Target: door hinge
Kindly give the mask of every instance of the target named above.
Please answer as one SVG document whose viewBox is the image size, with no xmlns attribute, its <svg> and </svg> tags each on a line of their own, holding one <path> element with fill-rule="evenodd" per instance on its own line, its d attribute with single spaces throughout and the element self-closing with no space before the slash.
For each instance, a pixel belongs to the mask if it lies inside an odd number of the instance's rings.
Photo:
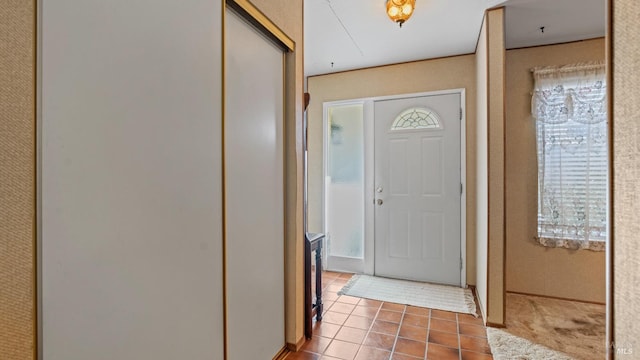
<svg viewBox="0 0 640 360">
<path fill-rule="evenodd" d="M 460 193 L 462 196 L 463 192 L 463 185 L 464 184 L 460 183 Z"/>
<path fill-rule="evenodd" d="M 463 260 L 464 259 L 460 258 L 460 270 L 464 269 L 463 268 Z"/>
<path fill-rule="evenodd" d="M 463 109 L 461 108 L 460 107 L 459 120 L 462 120 L 463 114 Z"/>
</svg>

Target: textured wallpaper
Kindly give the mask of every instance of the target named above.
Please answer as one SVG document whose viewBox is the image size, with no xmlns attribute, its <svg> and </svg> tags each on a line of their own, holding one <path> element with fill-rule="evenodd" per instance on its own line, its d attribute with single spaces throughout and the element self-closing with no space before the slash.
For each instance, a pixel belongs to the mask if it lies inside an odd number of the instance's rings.
<svg viewBox="0 0 640 360">
<path fill-rule="evenodd" d="M 34 1 L 26 0 L 5 0 L 0 7 L 0 357 L 4 360 L 19 360 L 32 359 L 34 351 L 34 307 L 33 294 L 34 265 L 33 250 L 35 226 L 34 165 L 35 123 L 34 100 Z"/>
<path fill-rule="evenodd" d="M 613 123 L 614 151 L 613 155 L 614 177 L 613 181 L 614 189 L 614 311 L 614 347 L 617 359 L 634 359 L 640 357 L 640 296 L 640 235 L 640 222 L 637 217 L 640 212 L 640 30 L 640 3 L 636 0 L 613 0 L 613 75 L 614 85 L 613 92 L 614 98 Z"/>
<path fill-rule="evenodd" d="M 499 8 L 486 12 L 488 37 L 488 117 L 488 177 L 489 181 L 488 188 L 488 250 L 487 259 L 488 263 L 487 296 L 487 323 L 498 325 L 504 325 L 504 198 L 504 100 L 505 95 L 504 81 L 505 69 L 504 8 Z"/>
</svg>

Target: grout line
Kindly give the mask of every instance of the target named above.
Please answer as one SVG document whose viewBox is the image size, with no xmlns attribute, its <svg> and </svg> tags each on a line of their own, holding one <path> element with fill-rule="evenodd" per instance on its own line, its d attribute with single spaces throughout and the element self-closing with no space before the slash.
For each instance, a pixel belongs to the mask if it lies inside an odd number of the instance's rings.
<svg viewBox="0 0 640 360">
<path fill-rule="evenodd" d="M 396 333 L 393 346 L 392 345 L 391 355 L 392 357 L 395 352 L 396 345 L 399 337 L 399 333 L 402 326 L 403 321 L 405 316 L 406 310 L 406 306 L 405 306 L 402 316 L 398 325 L 398 329 L 396 332 Z"/>
<path fill-rule="evenodd" d="M 429 343 L 428 338 L 429 340 L 430 331 L 432 315 L 432 310 L 430 307 L 429 309 L 428 317 L 427 332 L 425 341 L 426 345 L 425 350 L 425 354 L 424 359 L 427 359 L 427 356 L 429 348 Z"/>
<path fill-rule="evenodd" d="M 331 337 L 329 342 L 327 345 L 320 354 L 320 356 L 323 356 L 328 348 L 331 346 L 335 339 L 335 338 L 342 328 L 344 324 L 338 325 L 339 326 L 339 327 L 335 334 Z M 327 283 L 325 287 L 324 285 L 322 291 L 323 295 L 328 289 L 328 286 L 332 284 L 337 278 L 337 277 Z M 337 301 L 337 299 L 333 301 L 331 306 L 326 308 L 327 309 L 323 309 L 323 316 L 329 311 L 330 307 L 332 307 Z M 347 314 L 347 319 L 350 315 L 351 314 Z M 333 325 L 337 325 L 338 324 L 331 324 Z M 324 304 L 324 300 L 323 298 L 323 302 Z M 346 318 L 345 321 L 346 323 Z"/>
<path fill-rule="evenodd" d="M 378 307 L 376 313 L 372 319 L 371 323 L 368 328 L 358 350 L 356 354 L 356 358 L 360 352 L 364 345 L 365 340 L 367 339 L 372 330 L 372 328 L 379 313 L 381 308 L 382 308 L 382 302 Z M 356 308 L 363 299 L 362 297 L 361 300 L 356 304 Z"/>
<path fill-rule="evenodd" d="M 456 313 L 456 322 L 457 334 L 458 344 L 459 360 L 462 360 L 462 353 L 460 335 L 460 326 L 459 315 L 460 314 Z"/>
</svg>

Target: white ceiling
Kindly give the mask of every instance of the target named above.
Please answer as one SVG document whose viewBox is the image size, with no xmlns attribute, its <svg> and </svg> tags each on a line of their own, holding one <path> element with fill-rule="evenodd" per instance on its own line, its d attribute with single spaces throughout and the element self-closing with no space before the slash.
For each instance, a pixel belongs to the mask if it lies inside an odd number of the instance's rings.
<svg viewBox="0 0 640 360">
<path fill-rule="evenodd" d="M 304 0 L 305 50 L 305 74 L 308 76 L 395 63 L 473 53 L 476 46 L 485 9 L 505 4 L 506 47 L 512 48 L 564 42 L 604 36 L 605 30 L 605 0 L 417 0 L 414 14 L 401 28 L 386 17 L 386 0 Z M 540 26 L 545 26 L 544 33 L 539 30 Z"/>
<path fill-rule="evenodd" d="M 510 0 L 506 5 L 505 25 L 506 29 L 506 48 L 514 48 L 559 43 L 605 36 L 605 0 Z M 540 31 L 540 27 L 544 27 L 544 32 Z"/>
</svg>

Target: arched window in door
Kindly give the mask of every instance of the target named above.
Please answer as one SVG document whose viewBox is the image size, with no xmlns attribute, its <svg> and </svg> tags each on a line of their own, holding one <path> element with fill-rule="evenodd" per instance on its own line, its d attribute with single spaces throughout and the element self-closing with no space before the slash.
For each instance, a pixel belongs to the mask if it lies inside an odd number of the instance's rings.
<svg viewBox="0 0 640 360">
<path fill-rule="evenodd" d="M 414 107 L 405 110 L 397 116 L 391 126 L 391 130 L 402 130 L 425 129 L 442 129 L 442 123 L 439 116 L 432 110 L 427 108 Z"/>
</svg>

